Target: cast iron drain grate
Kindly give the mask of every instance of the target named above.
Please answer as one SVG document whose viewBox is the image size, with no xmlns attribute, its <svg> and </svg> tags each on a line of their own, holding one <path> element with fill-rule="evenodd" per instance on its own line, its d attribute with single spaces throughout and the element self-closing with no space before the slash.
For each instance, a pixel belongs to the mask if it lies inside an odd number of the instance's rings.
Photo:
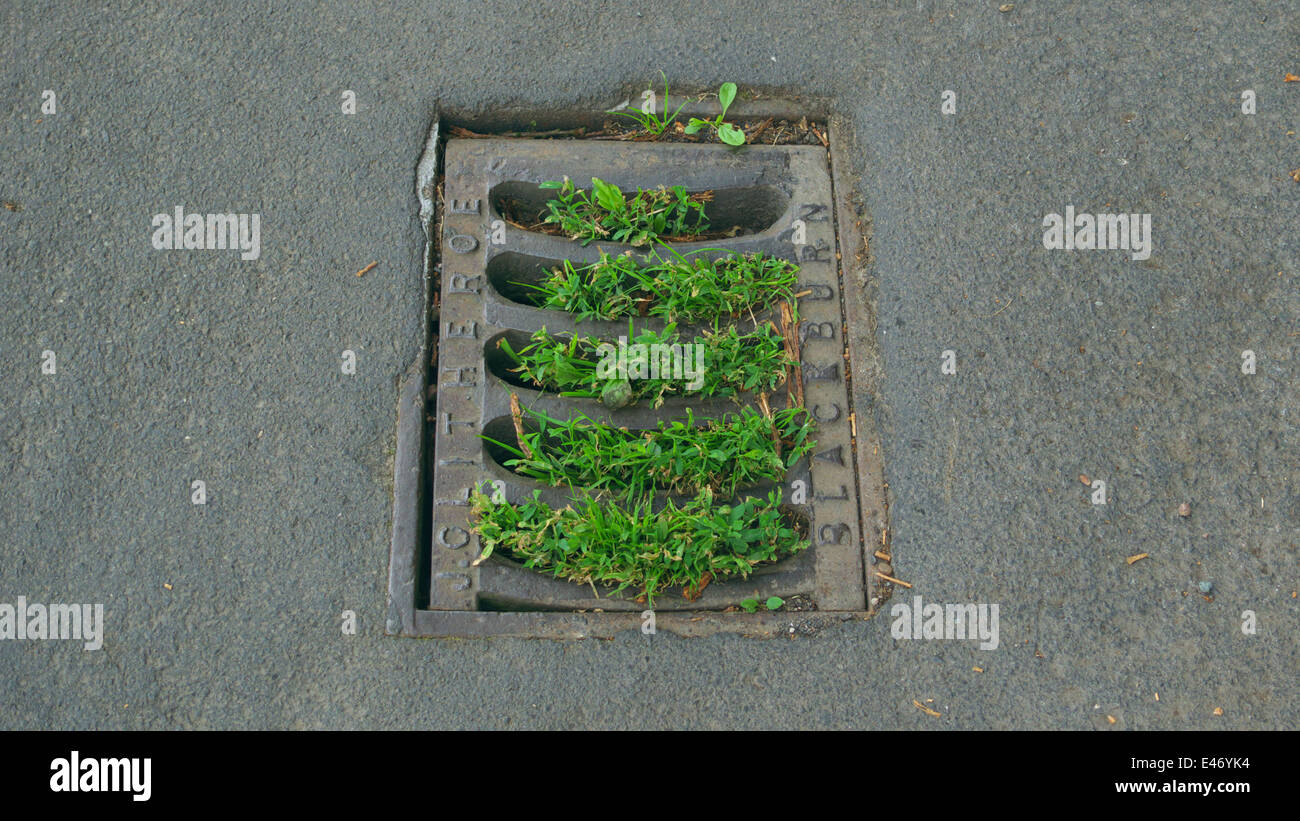
<svg viewBox="0 0 1300 821">
<path fill-rule="evenodd" d="M 645 604 L 526 568 L 498 554 L 475 566 L 479 548 L 470 517 L 470 489 L 491 486 L 513 505 L 526 501 L 539 487 L 546 502 L 563 507 L 568 491 L 546 486 L 503 467 L 501 452 L 481 438 L 512 439 L 511 393 L 525 406 L 561 420 L 578 414 L 632 428 L 651 428 L 660 420 L 684 419 L 688 406 L 697 420 L 737 410 L 732 400 L 672 398 L 656 410 L 640 405 L 611 411 L 598 401 L 530 390 L 508 375 L 497 344 L 502 337 L 517 345 L 543 327 L 556 336 L 589 335 L 611 340 L 628 333 L 627 321 L 577 321 L 574 314 L 537 307 L 525 287 L 565 260 L 578 264 L 635 248 L 597 241 L 588 245 L 523 227 L 510 219 L 509 207 L 540 209 L 554 192 L 538 187 L 547 180 L 600 178 L 627 191 L 673 185 L 714 193 L 707 215 L 714 226 L 734 226 L 732 236 L 674 244 L 677 253 L 763 253 L 799 264 L 798 337 L 804 405 L 816 421 L 816 448 L 790 468 L 783 481 L 785 507 L 805 525 L 811 547 L 742 578 L 715 582 L 689 602 L 679 588 L 662 591 L 655 600 L 655 628 L 689 636 L 724 631 L 761 635 L 797 633 L 866 613 L 872 594 L 872 557 L 887 531 L 874 426 L 863 423 L 862 405 L 864 372 L 852 370 L 853 336 L 844 333 L 862 307 L 845 303 L 835 224 L 852 220 L 834 200 L 826 149 L 807 146 L 749 146 L 738 152 L 718 145 L 505 139 L 451 139 L 445 143 L 440 222 L 434 225 L 429 157 L 421 167 L 423 214 L 440 275 L 440 292 L 430 311 L 436 343 L 430 381 L 421 367 L 404 384 L 400 411 L 388 631 L 408 635 L 565 637 L 604 636 L 643 625 Z M 816 612 L 742 612 L 739 603 L 772 595 Z M 642 316 L 636 328 L 661 329 L 665 322 Z M 699 326 L 678 325 L 686 338 Z M 436 125 L 429 153 L 438 151 Z M 772 317 L 753 316 L 749 328 Z"/>
</svg>

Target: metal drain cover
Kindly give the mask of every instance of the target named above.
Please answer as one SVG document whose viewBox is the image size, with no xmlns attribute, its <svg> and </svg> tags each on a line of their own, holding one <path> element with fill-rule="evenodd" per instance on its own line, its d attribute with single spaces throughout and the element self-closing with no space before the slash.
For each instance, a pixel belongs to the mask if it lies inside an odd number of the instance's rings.
<svg viewBox="0 0 1300 821">
<path fill-rule="evenodd" d="M 585 247 L 563 237 L 527 230 L 507 219 L 506 202 L 542 206 L 553 193 L 538 184 L 570 177 L 580 187 L 596 176 L 625 190 L 673 185 L 715 193 L 707 211 L 712 225 L 739 226 L 734 237 L 673 245 L 679 253 L 709 249 L 780 256 L 799 263 L 799 341 L 804 404 L 817 421 L 817 446 L 784 477 L 784 499 L 806 518 L 811 548 L 740 579 L 713 583 L 693 602 L 667 589 L 655 601 L 656 628 L 686 635 L 725 631 L 768 635 L 861 615 L 868 609 L 870 558 L 884 527 L 879 481 L 861 482 L 859 450 L 879 453 L 868 426 L 859 426 L 849 385 L 853 375 L 836 234 L 836 209 L 825 148 L 804 146 L 749 146 L 737 152 L 719 145 L 507 139 L 452 139 L 445 143 L 440 225 L 426 206 L 431 259 L 440 265 L 440 292 L 431 312 L 436 349 L 430 351 L 431 370 L 413 372 L 404 387 L 400 409 L 389 633 L 427 636 L 509 635 L 543 637 L 605 636 L 642 625 L 645 605 L 525 568 L 498 555 L 475 567 L 479 546 L 469 518 L 470 489 L 491 483 L 516 504 L 543 487 L 543 497 L 562 506 L 566 493 L 512 473 L 480 436 L 500 438 L 511 429 L 510 393 L 517 393 L 524 405 L 560 419 L 580 414 L 622 425 L 652 428 L 657 421 L 683 418 L 688 405 L 699 419 L 736 409 L 731 400 L 671 400 L 656 411 L 641 407 L 610 411 L 598 402 L 538 392 L 508 382 L 498 340 L 523 341 L 544 326 L 554 334 L 578 333 L 612 340 L 627 332 L 627 322 L 576 322 L 573 315 L 534 306 L 521 282 L 535 281 L 564 260 L 587 262 L 627 246 L 593 243 Z M 773 596 L 815 603 L 816 612 L 722 612 L 743 600 Z M 637 327 L 662 327 L 663 323 L 644 318 Z"/>
</svg>

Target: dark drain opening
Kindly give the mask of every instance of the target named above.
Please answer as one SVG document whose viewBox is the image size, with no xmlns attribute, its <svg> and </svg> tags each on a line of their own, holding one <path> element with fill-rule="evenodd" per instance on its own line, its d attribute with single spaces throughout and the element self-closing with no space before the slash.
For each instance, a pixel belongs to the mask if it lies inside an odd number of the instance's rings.
<svg viewBox="0 0 1300 821">
<path fill-rule="evenodd" d="M 487 265 L 487 278 L 499 295 L 515 303 L 537 307 L 545 300 L 536 287 L 547 281 L 553 269 L 562 264 L 560 260 L 505 251 L 493 257 Z"/>
<path fill-rule="evenodd" d="M 506 384 L 515 388 L 538 393 L 542 392 L 534 383 L 511 370 L 517 366 L 514 359 L 502 349 L 500 344 L 503 339 L 516 352 L 531 344 L 532 334 L 516 330 L 507 330 L 490 337 L 484 344 L 483 358 L 488 372 Z M 569 336 L 556 334 L 557 339 L 567 340 Z"/>
<path fill-rule="evenodd" d="M 712 199 L 705 204 L 709 229 L 698 241 L 762 233 L 775 225 L 789 208 L 789 195 L 772 184 L 740 187 L 722 187 L 711 189 Z M 547 202 L 555 198 L 557 191 L 529 182 L 509 181 L 493 186 L 489 200 L 494 214 L 530 232 L 553 233 L 552 227 L 539 225 L 547 212 Z M 629 199 L 636 194 L 636 185 L 623 192 Z M 580 179 L 574 178 L 575 186 L 591 195 L 590 190 L 582 187 Z M 694 195 L 705 192 L 688 190 L 687 194 Z M 613 247 L 625 247 L 612 243 L 605 243 Z"/>
<path fill-rule="evenodd" d="M 429 544 L 432 537 L 430 530 L 434 517 L 435 476 L 436 426 L 432 424 L 437 403 L 437 354 L 439 350 L 440 311 L 437 305 L 431 305 L 428 312 L 429 359 L 416 365 L 425 372 L 425 379 L 419 380 L 418 386 L 424 390 L 423 402 L 417 404 L 418 411 L 423 417 L 419 424 L 418 440 L 420 445 L 419 461 L 418 493 L 419 517 L 413 524 L 416 536 L 422 546 Z M 417 608 L 427 608 L 430 602 L 431 558 L 429 550 L 419 550 L 412 558 L 413 572 L 412 591 Z M 436 265 L 436 254 L 431 250 L 427 265 Z"/>
</svg>

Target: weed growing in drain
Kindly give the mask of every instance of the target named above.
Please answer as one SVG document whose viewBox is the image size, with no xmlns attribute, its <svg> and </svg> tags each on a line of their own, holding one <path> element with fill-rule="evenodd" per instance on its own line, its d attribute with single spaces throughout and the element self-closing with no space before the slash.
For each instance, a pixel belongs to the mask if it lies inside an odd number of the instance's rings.
<svg viewBox="0 0 1300 821">
<path fill-rule="evenodd" d="M 699 255 L 689 258 L 673 252 L 667 260 L 654 253 L 643 265 L 629 255 L 612 256 L 603 252 L 597 262 L 576 266 L 567 259 L 539 285 L 520 284 L 538 291 L 541 306 L 575 313 L 581 319 L 610 320 L 630 316 L 649 315 L 675 322 L 697 322 L 739 317 L 747 312 L 765 311 L 782 301 L 793 303 L 799 268 L 794 262 L 760 253 L 709 259 Z"/>
<path fill-rule="evenodd" d="M 650 110 L 640 109 L 634 109 L 626 111 L 610 111 L 609 113 L 634 120 L 641 127 L 655 137 L 660 136 L 676 118 L 685 104 L 679 105 L 676 111 L 669 115 L 667 109 L 669 94 L 669 89 L 666 75 L 661 71 L 661 76 L 664 80 L 663 115 L 656 115 L 654 111 L 653 92 L 649 90 L 644 93 L 649 99 Z"/>
<path fill-rule="evenodd" d="M 477 489 L 471 496 L 471 511 L 482 548 L 477 564 L 498 550 L 510 553 L 528 567 L 581 583 L 617 585 L 615 593 L 636 586 L 652 606 L 658 591 L 679 585 L 696 594 L 713 578 L 746 577 L 759 564 L 794 555 L 810 544 L 790 523 L 780 507 L 781 490 L 774 490 L 765 498 L 747 498 L 728 505 L 715 505 L 713 492 L 707 489 L 678 506 L 670 500 L 660 511 L 653 511 L 649 496 L 619 504 L 604 503 L 587 494 L 579 494 L 563 509 L 553 510 L 540 499 L 540 490 L 527 502 L 517 506 L 495 501 Z"/>
<path fill-rule="evenodd" d="M 656 430 L 631 430 L 598 422 L 584 416 L 560 421 L 537 411 L 527 410 L 539 429 L 524 433 L 518 447 L 484 437 L 515 456 L 503 463 L 517 473 L 556 486 L 582 486 L 594 492 L 605 491 L 637 497 L 644 493 L 695 494 L 707 488 L 729 499 L 742 488 L 781 480 L 790 466 L 812 448 L 812 419 L 802 407 L 779 410 L 768 417 L 749 407 L 697 427 L 690 409 L 684 421 L 660 422 Z"/>
<path fill-rule="evenodd" d="M 570 397 L 600 398 L 605 405 L 616 408 L 648 399 L 657 409 L 668 395 L 732 396 L 745 392 L 773 392 L 785 382 L 787 365 L 793 364 L 782 333 L 770 323 L 744 335 L 733 326 L 704 332 L 704 336 L 684 345 L 672 323 L 661 333 L 646 329 L 635 335 L 631 323 L 621 354 L 618 346 L 591 336 L 558 338 L 543 328 L 534 333 L 529 344 L 516 351 L 504 337 L 497 344 L 516 365 L 509 370 L 537 388 Z M 658 353 L 675 347 L 693 352 L 695 344 L 703 347 L 690 375 L 663 373 L 652 360 Z M 611 378 L 610 367 L 619 366 L 619 375 Z M 619 358 L 619 363 L 611 363 L 611 357 Z M 687 384 L 694 377 L 696 386 Z"/>
<path fill-rule="evenodd" d="M 629 255 L 612 255 L 602 252 L 598 261 L 585 265 L 575 265 L 568 259 L 551 271 L 547 278 L 539 284 L 518 282 L 513 283 L 537 291 L 537 304 L 542 307 L 562 310 L 576 314 L 580 320 L 594 319 L 605 320 L 641 315 L 643 307 L 650 298 L 643 283 L 650 270 L 641 267 L 636 259 Z"/>
<path fill-rule="evenodd" d="M 724 143 L 733 146 L 739 146 L 744 144 L 746 140 L 745 132 L 733 124 L 724 122 L 727 110 L 735 99 L 737 88 L 734 83 L 728 82 L 722 84 L 717 95 L 721 106 L 721 114 L 713 120 L 706 120 L 692 117 L 684 132 L 692 135 L 704 128 L 710 128 L 716 131 L 720 140 Z"/>
<path fill-rule="evenodd" d="M 566 177 L 562 182 L 552 181 L 540 183 L 541 188 L 559 190 L 555 198 L 547 201 L 547 212 L 542 220 L 543 224 L 556 224 L 565 235 L 586 245 L 593 240 L 600 239 L 646 247 L 656 240 L 690 239 L 698 236 L 710 227 L 704 212 L 704 203 L 712 199 L 712 192 L 689 194 L 683 186 L 645 190 L 641 189 L 630 199 L 617 187 L 593 176 L 591 194 L 578 188 Z"/>
</svg>

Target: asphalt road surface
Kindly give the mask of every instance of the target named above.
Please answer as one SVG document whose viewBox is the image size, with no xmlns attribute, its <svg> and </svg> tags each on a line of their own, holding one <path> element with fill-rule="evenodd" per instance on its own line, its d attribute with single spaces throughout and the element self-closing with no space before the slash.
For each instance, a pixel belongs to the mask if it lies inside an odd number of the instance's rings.
<svg viewBox="0 0 1300 821">
<path fill-rule="evenodd" d="M 906 4 L 478 1 L 281 8 L 279 3 L 6 3 L 0 11 L 0 200 L 0 602 L 101 602 L 106 610 L 102 650 L 56 641 L 0 640 L 0 726 L 11 728 L 1296 728 L 1300 655 L 1299 221 L 1300 87 L 1300 14 L 1294 4 L 1079 2 L 924 2 Z M 894 601 L 998 603 L 1001 644 L 893 639 L 889 613 L 792 640 L 624 635 L 611 641 L 430 641 L 383 636 L 398 378 L 417 356 L 422 306 L 415 166 L 433 115 L 607 107 L 662 71 L 683 88 L 720 83 L 821 98 L 850 123 L 869 233 L 884 378 L 876 388 L 891 502 L 894 575 L 913 584 Z M 260 253 L 154 250 L 151 219 L 176 208 L 260 214 Z M 1042 218 L 1065 211 L 1151 214 L 1152 254 L 1044 249 Z M 1094 505 L 1080 475 L 1106 482 L 1107 505 Z M 357 352 L 356 376 L 339 372 L 342 350 Z M 356 115 L 341 113 L 341 91 L 356 91 Z M 357 613 L 357 635 L 341 632 L 341 611 Z M 956 352 L 957 374 L 941 373 L 943 350 Z M 191 504 L 193 480 L 205 482 L 206 505 Z M 943 91 L 955 91 L 955 114 L 942 113 Z"/>
</svg>

